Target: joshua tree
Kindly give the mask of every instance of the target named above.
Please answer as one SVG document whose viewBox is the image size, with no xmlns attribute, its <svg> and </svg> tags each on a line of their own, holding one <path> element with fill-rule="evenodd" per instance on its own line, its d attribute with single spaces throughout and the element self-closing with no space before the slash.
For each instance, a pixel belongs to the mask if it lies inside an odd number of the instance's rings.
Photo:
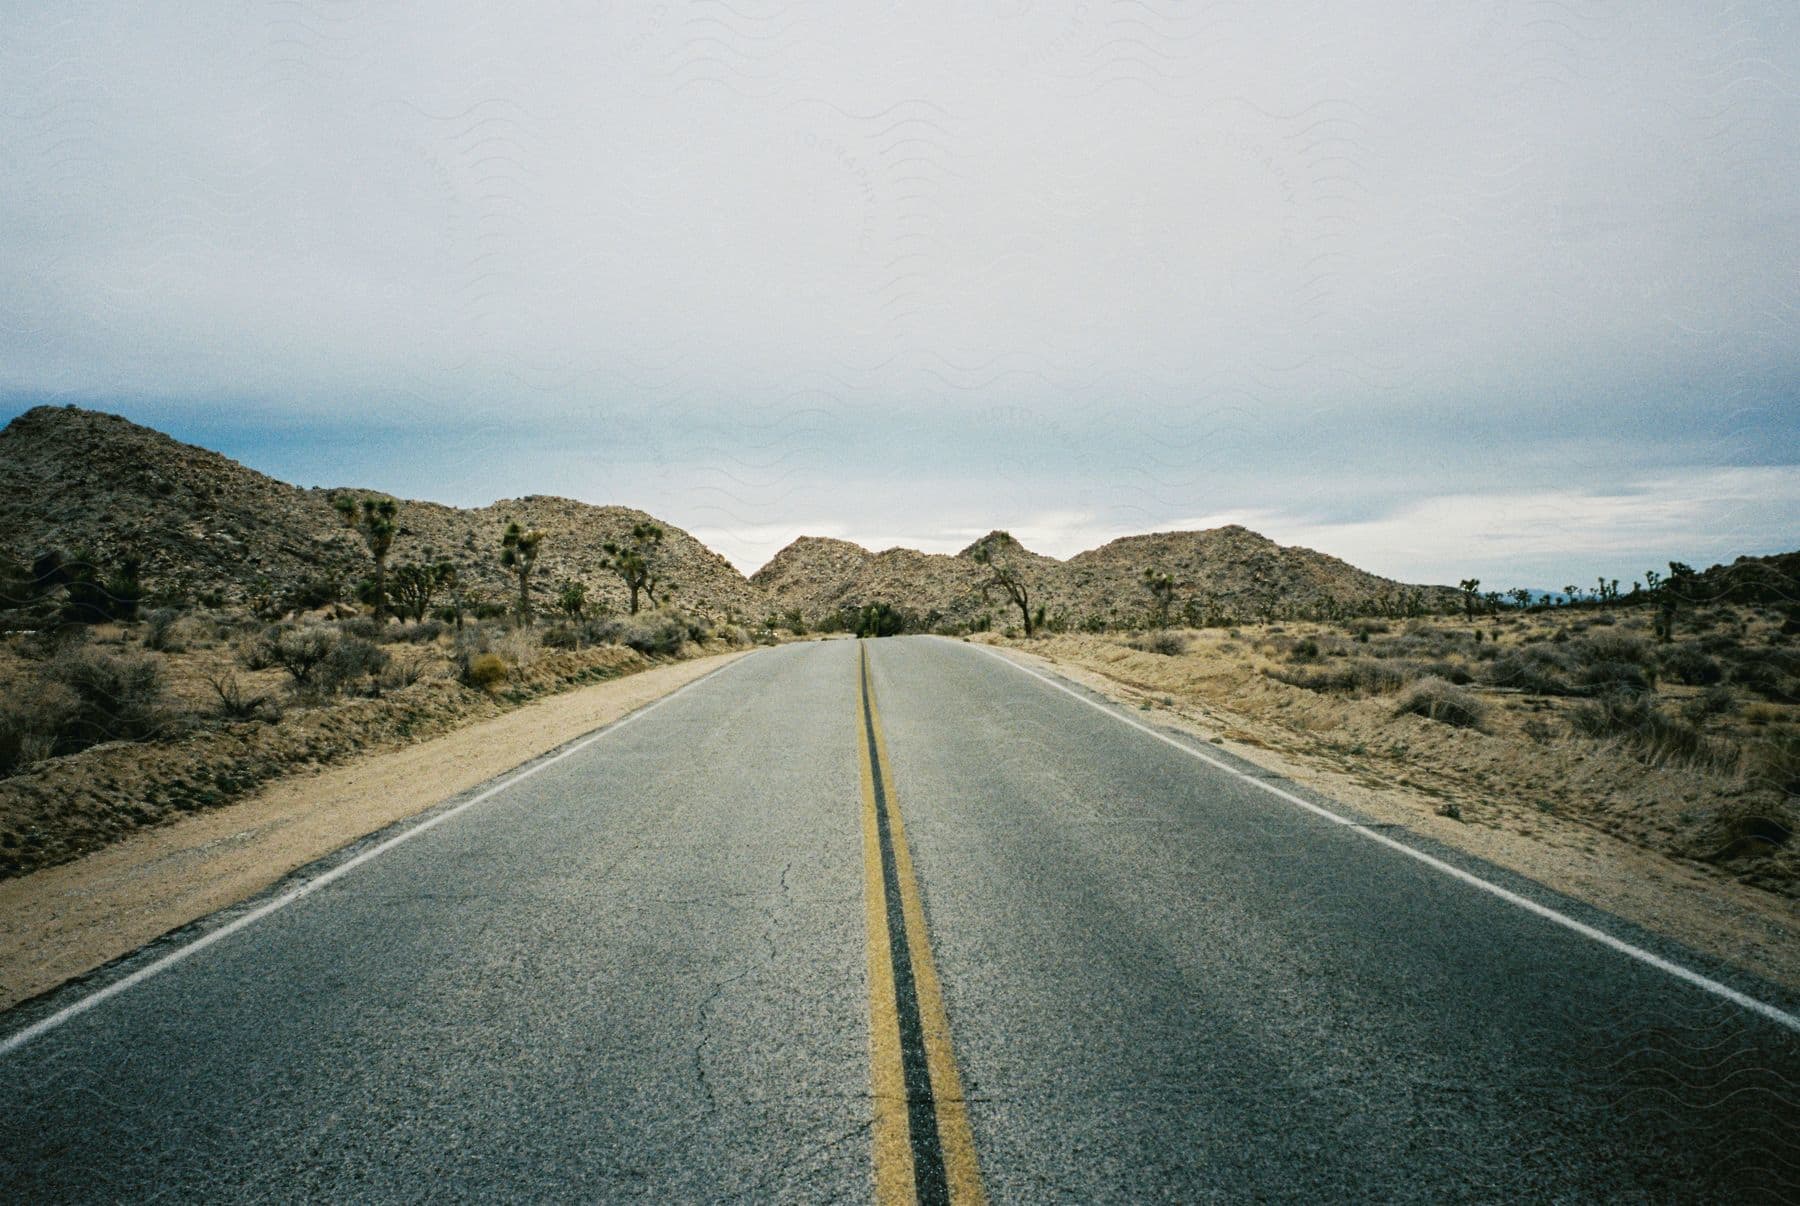
<svg viewBox="0 0 1800 1206">
<path fill-rule="evenodd" d="M 1459 586 L 1462 591 L 1466 617 L 1472 622 L 1480 597 L 1478 593 L 1480 585 L 1480 579 L 1471 578 L 1460 580 Z"/>
<path fill-rule="evenodd" d="M 1168 627 L 1171 607 L 1175 588 L 1174 580 L 1165 572 L 1146 567 L 1142 575 L 1142 584 L 1152 594 L 1155 605 L 1155 619 L 1157 627 Z"/>
<path fill-rule="evenodd" d="M 647 596 L 653 606 L 656 602 L 655 590 L 658 584 L 654 562 L 655 556 L 664 538 L 664 531 L 654 524 L 641 522 L 632 527 L 627 543 L 622 545 L 614 542 L 604 542 L 600 566 L 617 574 L 629 590 L 629 610 L 632 615 L 638 613 L 640 592 Z"/>
<path fill-rule="evenodd" d="M 522 625 L 529 625 L 532 619 L 529 596 L 529 579 L 534 568 L 545 533 L 536 529 L 524 530 L 517 521 L 509 520 L 502 538 L 501 564 L 517 576 L 519 584 L 519 599 L 517 607 L 518 622 Z"/>
<path fill-rule="evenodd" d="M 387 611 L 386 576 L 386 563 L 396 530 L 397 503 L 391 499 L 364 498 L 359 508 L 355 500 L 346 495 L 339 495 L 333 499 L 333 506 L 348 527 L 361 533 L 374 561 L 373 598 L 375 620 L 379 623 L 385 620 Z"/>
<path fill-rule="evenodd" d="M 977 545 L 972 554 L 973 560 L 988 568 L 992 576 L 982 585 L 984 599 L 996 588 L 1002 589 L 1021 613 L 1024 634 L 1028 637 L 1033 634 L 1035 627 L 1029 596 L 1029 585 L 1019 567 L 1010 560 L 996 554 L 995 545 L 1003 538 L 1008 543 L 1012 542 L 1009 534 L 1001 532 Z"/>
<path fill-rule="evenodd" d="M 1665 643 L 1671 641 L 1678 607 L 1681 602 L 1687 601 L 1693 583 L 1697 576 L 1694 570 L 1683 562 L 1669 562 L 1670 574 L 1660 582 L 1657 616 L 1654 621 L 1654 631 L 1659 640 Z"/>
</svg>

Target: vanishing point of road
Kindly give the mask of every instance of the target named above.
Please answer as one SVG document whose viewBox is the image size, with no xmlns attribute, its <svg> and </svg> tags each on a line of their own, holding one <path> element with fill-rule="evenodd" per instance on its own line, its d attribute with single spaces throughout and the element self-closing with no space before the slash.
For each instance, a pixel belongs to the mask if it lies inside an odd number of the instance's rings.
<svg viewBox="0 0 1800 1206">
<path fill-rule="evenodd" d="M 0 1195 L 10 1202 L 194 1200 L 421 1201 L 1744 1201 L 1800 1199 L 1800 1026 L 1788 997 L 1489 866 L 1355 814 L 1252 765 L 981 648 L 946 639 L 795 644 L 758 652 L 492 785 L 298 873 L 262 898 L 191 926 L 90 979 L 0 1017 Z"/>
</svg>

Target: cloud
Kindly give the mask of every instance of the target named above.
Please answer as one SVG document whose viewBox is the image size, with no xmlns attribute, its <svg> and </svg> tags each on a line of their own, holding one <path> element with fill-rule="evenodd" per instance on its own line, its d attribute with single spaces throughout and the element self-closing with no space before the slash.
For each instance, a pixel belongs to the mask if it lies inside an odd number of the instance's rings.
<svg viewBox="0 0 1800 1206">
<path fill-rule="evenodd" d="M 1316 6 L 1302 22 L 1281 6 L 1172 7 L 1121 23 L 1096 6 L 917 4 L 873 13 L 804 1 L 775 7 L 584 6 L 496 22 L 484 8 L 240 7 L 205 15 L 119 4 L 18 10 L 0 55 L 0 410 L 51 399 L 92 403 L 259 453 L 304 481 L 379 474 L 415 494 L 464 502 L 544 489 L 641 506 L 717 536 L 750 563 L 811 521 L 931 548 L 963 530 L 1041 525 L 1045 545 L 1239 511 L 1399 568 L 1477 550 L 1538 574 L 1545 541 L 1630 540 L 1637 547 L 1759 547 L 1770 525 L 1800 530 L 1789 495 L 1732 511 L 1620 493 L 1656 479 L 1780 465 L 1800 442 L 1800 278 L 1792 255 L 1800 225 L 1800 30 L 1776 1 L 1641 14 L 1576 2 L 1547 24 L 1528 6 Z"/>
</svg>

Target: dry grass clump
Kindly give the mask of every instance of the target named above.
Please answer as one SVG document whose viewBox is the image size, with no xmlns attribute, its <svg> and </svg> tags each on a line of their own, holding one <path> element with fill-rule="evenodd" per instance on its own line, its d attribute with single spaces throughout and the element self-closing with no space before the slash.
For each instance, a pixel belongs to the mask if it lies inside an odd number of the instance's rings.
<svg viewBox="0 0 1800 1206">
<path fill-rule="evenodd" d="M 1483 673 L 1483 680 L 1493 686 L 1511 689 L 1534 695 L 1557 696 L 1567 694 L 1570 689 L 1570 676 L 1574 668 L 1574 659 L 1563 651 L 1541 645 L 1530 645 L 1506 650 L 1487 665 Z"/>
<path fill-rule="evenodd" d="M 1457 727 L 1485 730 L 1488 713 L 1487 705 L 1473 694 L 1443 679 L 1432 677 L 1416 681 L 1402 695 L 1395 708 L 1395 716 L 1411 714 Z"/>
<path fill-rule="evenodd" d="M 463 660 L 460 679 L 465 685 L 478 690 L 490 690 L 504 682 L 508 675 L 508 665 L 497 653 L 472 653 Z"/>
<path fill-rule="evenodd" d="M 1316 692 L 1363 696 L 1392 694 L 1420 675 L 1418 669 L 1409 663 L 1383 661 L 1366 658 L 1358 658 L 1315 670 L 1277 667 L 1264 670 L 1267 676 L 1281 682 Z"/>
<path fill-rule="evenodd" d="M 1187 637 L 1179 633 L 1167 630 L 1158 630 L 1134 637 L 1128 642 L 1131 648 L 1141 651 L 1167 656 L 1178 656 L 1186 653 L 1189 647 L 1189 641 Z"/>
<path fill-rule="evenodd" d="M 40 673 L 10 685 L 0 705 L 0 774 L 8 774 L 23 766 L 53 756 L 72 753 L 105 742 L 142 740 L 163 734 L 176 720 L 166 705 L 166 679 L 158 660 L 143 654 L 116 655 L 78 645 L 64 648 L 44 664 Z"/>
<path fill-rule="evenodd" d="M 1600 740 L 1615 740 L 1630 749 L 1640 760 L 1655 766 L 1681 765 L 1728 773 L 1737 766 L 1738 750 L 1730 743 L 1709 738 L 1691 723 L 1669 716 L 1645 695 L 1621 691 L 1575 707 L 1569 714 L 1571 726 L 1578 733 Z"/>
</svg>

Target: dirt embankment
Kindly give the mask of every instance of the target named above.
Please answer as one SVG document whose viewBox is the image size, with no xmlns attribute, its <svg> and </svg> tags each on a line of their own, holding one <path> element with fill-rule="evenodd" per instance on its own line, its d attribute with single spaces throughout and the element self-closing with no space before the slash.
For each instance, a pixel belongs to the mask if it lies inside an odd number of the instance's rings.
<svg viewBox="0 0 1800 1206">
<path fill-rule="evenodd" d="M 449 678 L 431 678 L 372 699 L 338 699 L 323 707 L 290 710 L 278 723 L 248 721 L 206 728 L 169 740 L 112 743 L 42 762 L 0 782 L 0 877 L 26 873 L 95 851 L 133 831 L 242 799 L 281 776 L 333 764 L 365 753 L 399 747 L 483 718 L 496 716 L 532 698 L 641 671 L 653 663 L 633 650 L 610 646 L 543 653 L 494 691 L 475 690 Z"/>
</svg>

